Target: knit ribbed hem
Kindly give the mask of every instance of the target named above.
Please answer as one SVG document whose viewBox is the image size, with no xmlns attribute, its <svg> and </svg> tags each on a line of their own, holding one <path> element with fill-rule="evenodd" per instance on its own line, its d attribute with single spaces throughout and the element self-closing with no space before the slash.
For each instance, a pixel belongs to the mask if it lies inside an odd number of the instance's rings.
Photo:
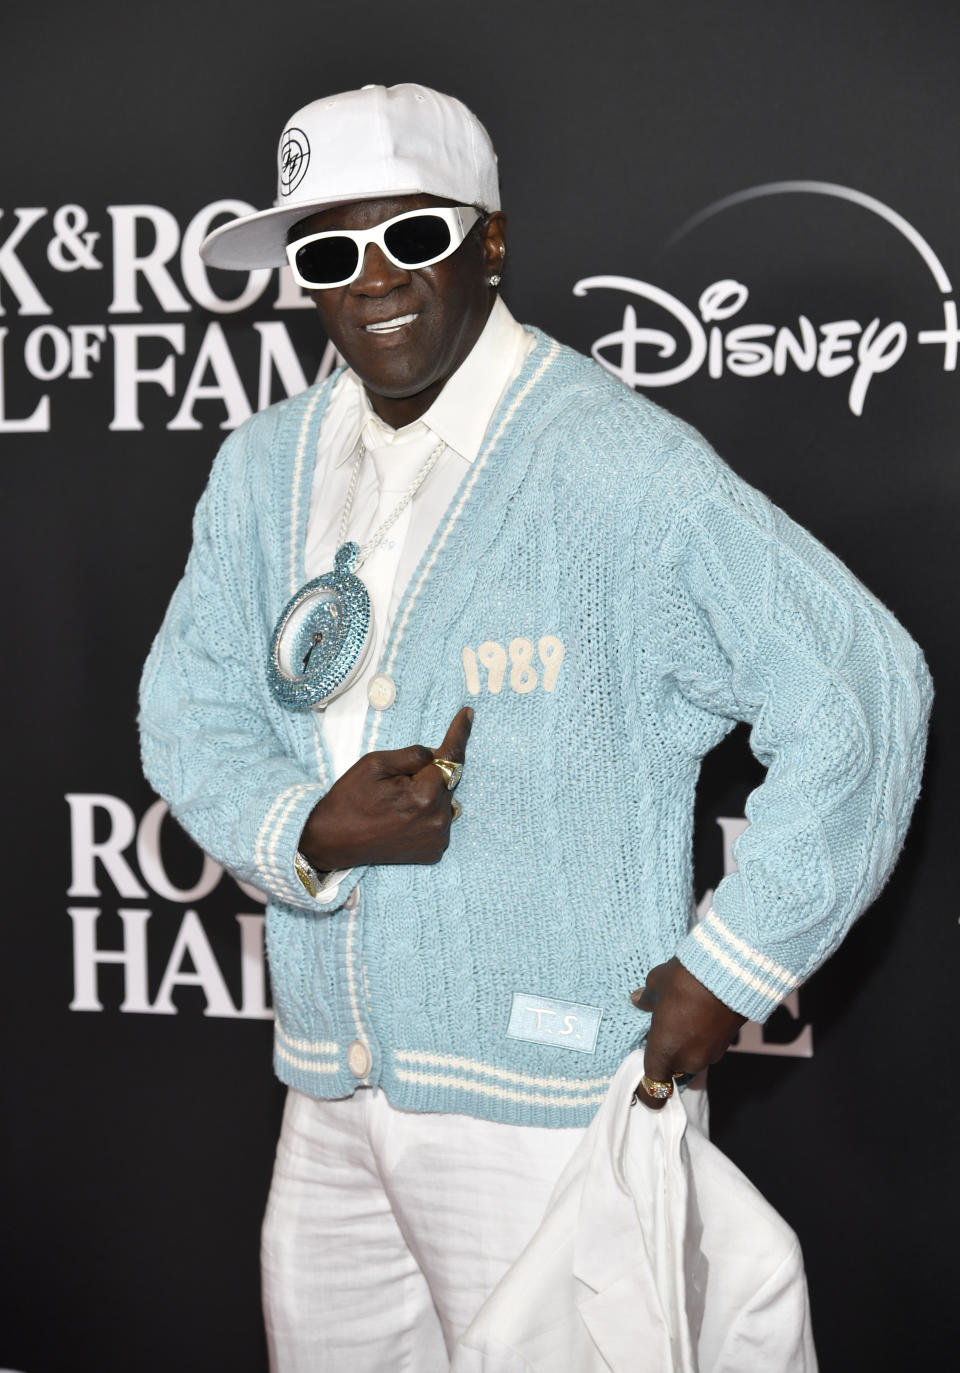
<svg viewBox="0 0 960 1373">
<path fill-rule="evenodd" d="M 420 1112 L 453 1112 L 504 1123 L 553 1128 L 583 1127 L 589 1124 L 607 1093 L 613 1074 L 581 1079 L 526 1074 L 453 1055 L 436 1054 L 415 1050 L 394 1050 L 375 1084 L 386 1091 L 390 1103 L 399 1109 Z M 314 1098 L 336 1098 L 351 1094 L 362 1084 L 349 1068 L 349 1045 L 292 1040 L 278 1029 L 276 1033 L 274 1063 L 276 1074 L 285 1084 Z"/>
<path fill-rule="evenodd" d="M 274 1061 L 278 1076 L 304 1093 L 316 1097 L 328 1095 L 327 1087 L 332 1078 L 342 1075 L 344 1056 L 340 1046 L 334 1041 L 312 1041 L 287 1035 L 276 1022 L 274 1032 Z M 346 1093 L 340 1091 L 337 1095 L 349 1094 L 349 1087 Z"/>
<path fill-rule="evenodd" d="M 393 1051 L 391 1064 L 385 1066 L 383 1081 L 392 1100 L 402 1093 L 415 1102 L 418 1110 L 456 1110 L 493 1119 L 529 1124 L 576 1124 L 588 1122 L 606 1096 L 611 1076 L 599 1075 L 584 1079 L 523 1073 L 459 1056 L 400 1049 Z"/>
<path fill-rule="evenodd" d="M 750 945 L 731 930 L 712 908 L 701 923 L 696 925 L 677 950 L 678 959 L 693 975 L 727 1005 L 752 1021 L 764 1022 L 790 992 L 800 985 L 800 978 Z"/>
</svg>

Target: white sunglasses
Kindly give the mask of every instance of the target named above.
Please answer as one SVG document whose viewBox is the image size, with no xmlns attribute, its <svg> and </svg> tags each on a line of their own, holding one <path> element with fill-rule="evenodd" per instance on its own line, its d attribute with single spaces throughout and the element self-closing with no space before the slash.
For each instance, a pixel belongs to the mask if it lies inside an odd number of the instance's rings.
<svg viewBox="0 0 960 1373">
<path fill-rule="evenodd" d="M 480 212 L 472 206 L 419 208 L 396 216 L 368 230 L 351 231 L 343 229 L 311 234 L 297 239 L 286 246 L 287 256 L 294 278 L 300 286 L 309 289 L 325 289 L 347 285 L 360 275 L 367 244 L 375 243 L 391 263 L 400 268 L 415 269 L 427 267 L 444 259 L 455 251 L 480 217 Z"/>
</svg>

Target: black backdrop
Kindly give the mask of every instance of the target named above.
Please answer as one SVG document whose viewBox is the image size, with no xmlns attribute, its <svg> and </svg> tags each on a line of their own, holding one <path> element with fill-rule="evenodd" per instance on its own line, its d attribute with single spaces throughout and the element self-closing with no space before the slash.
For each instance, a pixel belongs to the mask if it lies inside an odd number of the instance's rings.
<svg viewBox="0 0 960 1373">
<path fill-rule="evenodd" d="M 641 375 L 652 396 L 699 426 L 734 465 L 839 553 L 921 640 L 940 691 L 926 784 L 904 858 L 882 897 L 837 955 L 761 1033 L 754 1028 L 714 1074 L 714 1135 L 800 1232 L 807 1258 L 822 1366 L 827 1372 L 952 1367 L 956 1254 L 954 1071 L 957 912 L 952 899 L 956 656 L 951 598 L 960 407 L 953 277 L 960 277 L 956 9 L 944 3 L 610 3 L 455 7 L 428 2 L 259 6 L 196 0 L 190 5 L 17 5 L 4 11 L 0 220 L 0 470 L 4 484 L 6 808 L 0 1364 L 28 1373 L 265 1367 L 258 1301 L 257 1235 L 282 1097 L 270 1074 L 270 1028 L 259 947 L 261 902 L 212 869 L 161 814 L 139 773 L 134 721 L 137 672 L 189 547 L 189 517 L 224 426 L 330 365 L 309 311 L 277 304 L 277 284 L 197 272 L 192 245 L 221 201 L 270 202 L 275 141 L 289 111 L 317 95 L 373 81 L 417 80 L 456 92 L 484 118 L 499 150 L 512 240 L 506 296 L 515 313 L 587 352 L 601 338 L 607 362 Z M 696 855 L 701 892 L 716 884 L 756 769 L 738 732 L 707 764 Z"/>
</svg>

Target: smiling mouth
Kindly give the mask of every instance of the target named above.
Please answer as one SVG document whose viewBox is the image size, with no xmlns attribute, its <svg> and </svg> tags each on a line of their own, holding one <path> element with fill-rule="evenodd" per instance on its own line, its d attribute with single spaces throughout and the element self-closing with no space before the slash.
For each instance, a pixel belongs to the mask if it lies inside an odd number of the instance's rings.
<svg viewBox="0 0 960 1373">
<path fill-rule="evenodd" d="M 411 313 L 383 321 L 368 324 L 364 326 L 365 331 L 380 334 L 393 332 L 408 325 L 418 318 L 418 313 Z"/>
</svg>

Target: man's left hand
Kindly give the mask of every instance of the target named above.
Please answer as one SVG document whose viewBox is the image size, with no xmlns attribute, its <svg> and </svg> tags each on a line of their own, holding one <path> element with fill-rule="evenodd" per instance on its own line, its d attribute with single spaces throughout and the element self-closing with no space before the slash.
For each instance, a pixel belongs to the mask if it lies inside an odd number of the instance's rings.
<svg viewBox="0 0 960 1373">
<path fill-rule="evenodd" d="M 667 963 L 655 966 L 648 974 L 645 986 L 632 993 L 631 1000 L 638 1009 L 652 1013 L 652 1020 L 646 1043 L 644 1072 L 652 1080 L 670 1083 L 676 1074 L 695 1074 L 721 1058 L 747 1019 L 724 1004 L 683 966 L 675 956 Z M 647 1107 L 659 1110 L 666 1099 L 653 1099 L 639 1083 L 636 1095 Z"/>
</svg>

